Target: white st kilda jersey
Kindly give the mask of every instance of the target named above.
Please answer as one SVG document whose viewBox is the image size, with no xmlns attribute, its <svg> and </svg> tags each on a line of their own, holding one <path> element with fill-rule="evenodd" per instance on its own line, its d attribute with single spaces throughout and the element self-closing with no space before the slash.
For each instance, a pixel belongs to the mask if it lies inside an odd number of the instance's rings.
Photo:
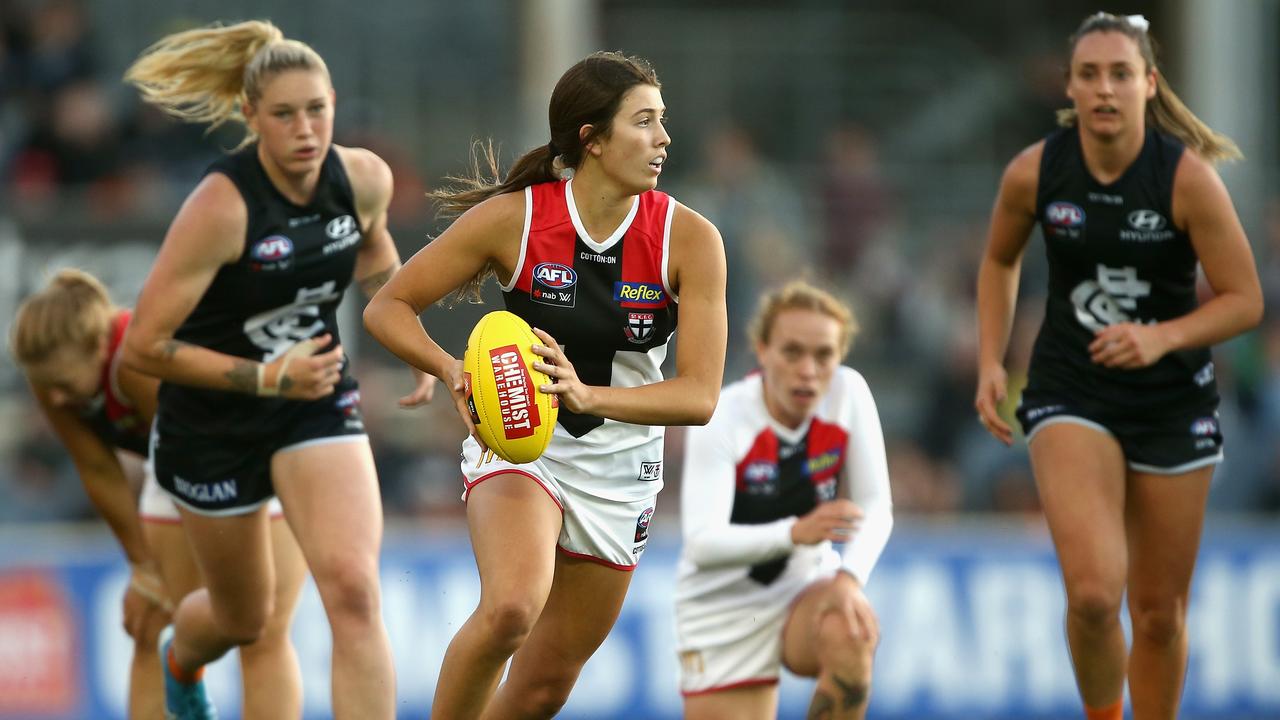
<svg viewBox="0 0 1280 720">
<path fill-rule="evenodd" d="M 812 417 L 797 429 L 786 428 L 774 421 L 765 408 L 763 378 L 757 373 L 726 387 L 709 425 L 690 428 L 686 437 L 682 493 L 683 543 L 678 573 L 677 622 L 682 642 L 716 644 L 715 638 L 736 633 L 722 624 L 761 603 L 787 603 L 807 584 L 843 566 L 865 584 L 887 541 L 892 525 L 892 506 L 883 437 L 874 401 L 862 375 L 841 365 Z M 865 514 L 841 553 L 825 541 L 815 545 L 795 545 L 790 537 L 793 524 L 820 504 L 838 497 L 850 498 Z"/>
<path fill-rule="evenodd" d="M 519 259 L 510 281 L 502 287 L 506 308 L 556 338 L 584 384 L 633 388 L 663 380 L 661 367 L 677 322 L 678 299 L 667 278 L 671 222 L 677 202 L 656 189 L 637 196 L 628 215 L 609 237 L 596 243 L 584 229 L 574 201 L 572 180 L 537 184 L 525 189 L 525 218 Z M 573 484 L 584 492 L 607 499 L 630 501 L 654 495 L 662 488 L 663 428 L 626 423 L 571 412 L 561 405 L 553 438 L 542 458 L 561 473 L 579 477 Z"/>
</svg>

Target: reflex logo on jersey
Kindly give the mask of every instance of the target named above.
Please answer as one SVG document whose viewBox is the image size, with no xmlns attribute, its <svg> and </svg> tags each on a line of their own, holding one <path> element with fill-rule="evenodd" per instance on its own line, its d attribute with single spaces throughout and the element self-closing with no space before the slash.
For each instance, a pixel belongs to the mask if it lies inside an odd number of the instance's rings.
<svg viewBox="0 0 1280 720">
<path fill-rule="evenodd" d="M 667 301 L 665 293 L 660 285 L 648 283 L 617 281 L 614 285 L 614 299 L 623 307 L 642 307 L 665 306 Z"/>
<path fill-rule="evenodd" d="M 573 268 L 557 263 L 540 263 L 534 267 L 532 277 L 533 281 L 530 294 L 532 300 L 541 304 L 570 308 L 576 305 L 576 293 L 577 273 Z"/>
<path fill-rule="evenodd" d="M 254 270 L 284 270 L 290 266 L 294 248 L 292 241 L 288 237 L 281 235 L 272 235 L 258 241 L 253 247 L 250 253 L 251 258 L 257 262 L 250 264 Z"/>
<path fill-rule="evenodd" d="M 644 510 L 638 517 L 636 526 L 634 542 L 638 543 L 647 540 L 652 516 L 655 508 L 651 507 Z"/>
<path fill-rule="evenodd" d="M 495 378 L 504 434 L 507 439 L 517 439 L 531 436 L 540 421 L 536 404 L 532 400 L 533 384 L 515 344 L 496 348 L 490 351 L 490 358 Z"/>
<path fill-rule="evenodd" d="M 1085 213 L 1079 206 L 1068 202 L 1059 201 L 1050 204 L 1046 209 L 1046 219 L 1051 225 L 1074 228 L 1083 225 L 1085 220 Z"/>
</svg>

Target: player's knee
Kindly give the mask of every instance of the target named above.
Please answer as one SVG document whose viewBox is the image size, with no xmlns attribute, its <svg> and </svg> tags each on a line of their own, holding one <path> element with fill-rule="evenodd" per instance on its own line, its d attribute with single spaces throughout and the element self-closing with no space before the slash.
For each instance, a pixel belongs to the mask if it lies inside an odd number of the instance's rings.
<svg viewBox="0 0 1280 720">
<path fill-rule="evenodd" d="M 529 716 L 550 718 L 555 716 L 567 701 L 577 675 L 566 678 L 559 677 L 544 680 L 532 688 L 525 695 L 525 710 Z"/>
<path fill-rule="evenodd" d="M 1083 585 L 1068 589 L 1067 598 L 1068 612 L 1075 620 L 1088 626 L 1104 626 L 1117 622 L 1121 603 L 1121 595 L 1098 585 Z"/>
<path fill-rule="evenodd" d="M 1185 630 L 1185 604 L 1169 600 L 1149 603 L 1139 601 L 1134 603 L 1132 611 L 1132 621 L 1134 634 L 1152 644 L 1164 646 L 1174 643 L 1182 636 Z"/>
<path fill-rule="evenodd" d="M 832 673 L 848 682 L 869 688 L 874 651 L 878 643 L 878 635 L 874 628 L 855 628 L 843 614 L 831 612 L 825 615 L 819 625 L 817 653 L 821 674 Z"/>
<path fill-rule="evenodd" d="M 376 565 L 359 558 L 345 558 L 328 563 L 324 571 L 316 573 L 316 582 L 331 622 L 353 622 L 358 624 L 375 622 L 378 618 L 380 601 Z"/>
<path fill-rule="evenodd" d="M 255 603 L 245 603 L 237 607 L 215 612 L 215 621 L 217 626 L 227 640 L 236 645 L 247 645 L 257 642 L 265 631 L 272 608 L 272 599 L 268 598 Z"/>
<path fill-rule="evenodd" d="M 481 603 L 480 618 L 484 625 L 486 635 L 496 645 L 513 652 L 521 646 L 532 630 L 539 616 L 540 608 L 538 604 L 522 597 L 509 597 Z"/>
</svg>

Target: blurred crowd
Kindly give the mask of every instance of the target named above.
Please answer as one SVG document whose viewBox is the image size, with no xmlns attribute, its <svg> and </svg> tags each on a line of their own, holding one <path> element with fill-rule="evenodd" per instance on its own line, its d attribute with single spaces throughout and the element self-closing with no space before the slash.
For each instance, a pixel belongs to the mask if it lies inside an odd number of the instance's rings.
<svg viewBox="0 0 1280 720">
<path fill-rule="evenodd" d="M 986 207 L 934 216 L 912 211 L 913 174 L 887 165 L 876 133 L 851 121 L 826 128 L 810 157 L 780 159 L 763 150 L 761 139 L 739 124 L 709 124 L 697 142 L 680 143 L 683 162 L 673 163 L 662 187 L 715 222 L 725 239 L 729 258 L 730 348 L 726 380 L 737 379 L 753 366 L 744 330 L 760 289 L 801 274 L 821 283 L 853 303 L 862 327 L 848 362 L 868 377 L 885 429 L 896 509 L 901 513 L 1006 512 L 1034 516 L 1039 509 L 1024 442 L 1009 450 L 984 433 L 972 412 L 975 349 L 974 284 L 986 232 Z M 71 0 L 28 3 L 0 0 L 0 221 L 9 218 L 26 246 L 41 246 L 40 227 L 68 212 L 105 227 L 142 216 L 159 225 L 152 240 L 157 245 L 165 222 L 211 159 L 240 140 L 234 128 L 211 133 L 172 121 L 137 103 L 102 64 L 83 3 Z M 1280 339 L 1280 201 L 1278 195 L 1255 223 L 1253 242 L 1269 307 L 1262 328 L 1216 350 L 1228 460 L 1218 472 L 1210 506 L 1219 511 L 1280 512 Z M 464 432 L 445 397 L 412 414 L 395 408 L 395 399 L 406 390 L 409 376 L 367 341 L 355 362 L 388 514 L 427 519 L 462 514 L 457 451 Z M 39 417 L 20 379 L 9 372 L 0 393 L 0 522 L 84 519 L 92 513 L 66 454 Z M 436 228 L 424 195 L 429 173 L 377 128 L 339 122 L 337 142 L 370 146 L 391 162 L 398 184 L 390 223 L 406 257 Z M 1010 358 L 1009 415 L 1016 402 L 1047 286 L 1040 243 L 1029 244 Z M 682 431 L 669 433 L 666 508 L 676 505 L 681 472 Z M 461 337 L 478 314 L 464 308 L 455 314 L 450 332 Z M 30 268 L 22 287 L 29 292 L 46 268 Z M 994 194 L 1001 158 L 991 158 L 990 193 Z M 133 298 L 117 294 L 116 301 L 129 306 Z"/>
</svg>

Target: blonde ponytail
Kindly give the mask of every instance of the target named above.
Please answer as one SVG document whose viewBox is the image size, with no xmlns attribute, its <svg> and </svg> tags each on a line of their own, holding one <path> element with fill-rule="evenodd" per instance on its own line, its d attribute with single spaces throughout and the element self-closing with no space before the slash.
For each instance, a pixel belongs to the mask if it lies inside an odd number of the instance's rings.
<svg viewBox="0 0 1280 720">
<path fill-rule="evenodd" d="M 257 102 L 267 81 L 278 72 L 295 69 L 318 70 L 328 76 L 327 66 L 315 51 L 302 42 L 286 39 L 281 31 L 269 21 L 248 21 L 229 26 L 213 25 L 166 36 L 146 50 L 125 73 L 124 80 L 138 87 L 143 100 L 187 122 L 210 124 L 211 131 L 229 120 L 244 123 L 243 106 Z M 255 138 L 250 132 L 242 145 Z"/>
<path fill-rule="evenodd" d="M 1191 112 L 1170 87 L 1161 74 L 1157 74 L 1157 88 L 1155 97 L 1147 103 L 1147 116 L 1156 128 L 1179 139 L 1185 145 L 1191 148 L 1208 161 L 1216 163 L 1225 160 L 1239 160 L 1244 157 L 1235 142 L 1225 135 L 1213 130 Z"/>
<path fill-rule="evenodd" d="M 59 271 L 44 288 L 24 300 L 15 315 L 10 336 L 10 351 L 20 365 L 30 366 L 45 362 L 63 348 L 92 353 L 106 333 L 118 309 L 111 303 L 107 290 L 99 280 L 84 271 L 68 268 Z"/>
</svg>

